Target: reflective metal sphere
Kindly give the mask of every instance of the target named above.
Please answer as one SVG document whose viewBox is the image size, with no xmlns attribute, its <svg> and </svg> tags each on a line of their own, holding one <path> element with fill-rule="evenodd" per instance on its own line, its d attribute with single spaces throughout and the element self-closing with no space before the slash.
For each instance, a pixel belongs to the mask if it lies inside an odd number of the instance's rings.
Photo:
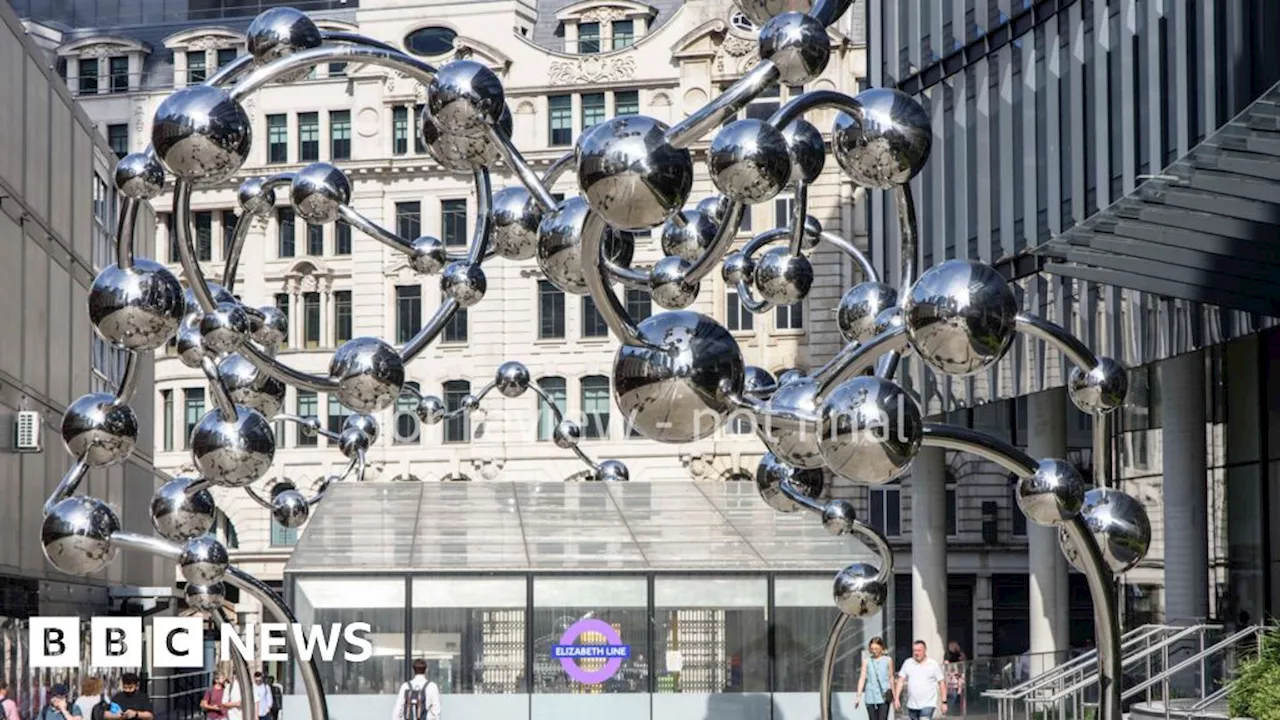
<svg viewBox="0 0 1280 720">
<path fill-rule="evenodd" d="M 845 382 L 828 395 L 821 406 L 820 448 L 824 459 L 832 471 L 855 482 L 871 485 L 879 485 L 900 477 L 909 467 L 919 449 L 923 433 L 923 421 L 918 407 L 913 399 L 895 383 L 879 378 L 862 376 Z"/>
<path fill-rule="evenodd" d="M 1018 506 L 1028 519 L 1040 525 L 1051 526 L 1074 518 L 1080 511 L 1088 485 L 1076 468 L 1066 461 L 1057 459 L 1046 459 L 1040 461 L 1034 476 L 1019 478 L 1015 495 Z"/>
<path fill-rule="evenodd" d="M 700 289 L 700 283 L 692 283 L 687 280 L 690 262 L 680 257 L 671 256 L 662 258 L 655 263 L 650 274 L 650 289 L 652 300 L 664 309 L 675 310 L 687 308 L 696 300 Z"/>
<path fill-rule="evenodd" d="M 228 291 L 222 286 L 216 283 L 207 282 L 207 286 L 212 297 L 215 307 L 220 304 L 225 303 L 238 303 L 237 299 Z M 197 314 L 201 314 L 205 311 L 196 298 L 193 290 L 189 287 L 184 290 L 184 301 L 186 309 L 185 315 Z"/>
<path fill-rule="evenodd" d="M 355 428 L 346 428 L 340 434 L 338 444 L 340 452 L 347 458 L 352 460 L 357 459 L 359 455 L 368 451 L 371 445 L 370 439 L 366 434 Z"/>
<path fill-rule="evenodd" d="M 204 355 L 203 340 L 200 333 L 199 326 L 203 315 L 197 312 L 189 314 L 184 317 L 178 330 L 176 348 L 180 361 L 187 367 L 195 369 L 201 368 Z"/>
<path fill-rule="evenodd" d="M 1068 391 L 1074 405 L 1083 412 L 1096 415 L 1106 414 L 1124 406 L 1128 391 L 1128 380 L 1126 368 L 1114 359 L 1100 356 L 1095 367 L 1086 372 L 1074 367 L 1069 376 Z"/>
<path fill-rule="evenodd" d="M 423 423 L 429 425 L 433 425 L 437 424 L 443 420 L 446 413 L 446 406 L 439 396 L 427 395 L 421 398 L 416 409 L 416 414 Z"/>
<path fill-rule="evenodd" d="M 259 306 L 258 311 L 263 317 L 263 321 L 252 328 L 252 337 L 270 353 L 286 340 L 288 333 L 288 317 L 283 311 L 273 305 Z"/>
<path fill-rule="evenodd" d="M 557 424 L 553 431 L 552 438 L 556 446 L 562 449 L 570 449 L 577 446 L 581 439 L 582 434 L 580 426 L 576 422 L 566 419 Z"/>
<path fill-rule="evenodd" d="M 163 538 L 176 542 L 184 542 L 206 534 L 212 530 L 216 521 L 217 509 L 213 495 L 206 489 L 193 493 L 189 492 L 190 487 L 197 482 L 199 478 L 187 477 L 176 477 L 162 485 L 153 496 L 150 510 L 153 527 Z"/>
<path fill-rule="evenodd" d="M 830 39 L 822 22 L 801 12 L 790 12 L 775 16 L 765 23 L 759 34 L 759 54 L 761 59 L 772 61 L 780 70 L 780 82 L 790 85 L 802 85 L 816 78 L 827 66 L 830 56 Z"/>
<path fill-rule="evenodd" d="M 341 429 L 344 433 L 350 430 L 355 430 L 361 433 L 367 438 L 370 445 L 374 443 L 378 437 L 380 428 L 376 418 L 372 415 L 359 413 L 356 413 L 346 416 Z"/>
<path fill-rule="evenodd" d="M 276 7 L 259 14 L 251 23 L 246 33 L 248 51 L 254 58 L 256 65 L 260 66 L 302 50 L 318 47 L 322 44 L 321 32 L 312 20 L 302 12 L 290 7 Z M 309 74 L 310 68 L 302 68 L 280 76 L 278 83 L 289 83 L 304 78 Z"/>
<path fill-rule="evenodd" d="M 821 133 L 817 128 L 807 121 L 800 119 L 792 122 L 781 132 L 787 143 L 791 159 L 791 173 L 787 184 L 805 183 L 810 185 L 820 176 L 825 164 L 826 152 L 825 142 Z M 824 43 L 826 40 L 825 29 L 823 35 Z"/>
<path fill-rule="evenodd" d="M 486 134 L 488 126 L 497 124 L 503 114 L 505 103 L 504 89 L 498 77 L 484 64 L 471 60 L 455 60 L 440 67 L 427 90 L 427 112 L 444 134 L 475 136 Z"/>
<path fill-rule="evenodd" d="M 223 608 L 225 602 L 226 586 L 222 583 L 206 586 L 187 584 L 184 590 L 184 600 L 190 608 L 203 612 L 213 612 Z"/>
<path fill-rule="evenodd" d="M 581 243 L 583 227 L 590 208 L 586 200 L 576 195 L 563 201 L 557 210 L 546 214 L 539 228 L 537 255 L 539 268 L 555 286 L 565 292 L 578 295 L 588 294 L 582 270 Z M 634 251 L 634 238 L 628 233 L 622 233 L 606 230 L 607 235 L 601 246 L 607 258 L 620 265 L 629 265 Z"/>
<path fill-rule="evenodd" d="M 205 414 L 193 430 L 191 436 L 192 459 L 201 475 L 221 487 L 244 487 L 263 477 L 269 469 L 274 458 L 275 440 L 271 424 L 263 415 L 252 409 L 238 406 L 236 419 L 224 421 L 219 410 L 215 409 Z"/>
<path fill-rule="evenodd" d="M 287 489 L 275 495 L 271 501 L 273 517 L 277 523 L 286 528 L 294 529 L 302 527 L 309 518 L 311 508 L 306 498 L 297 489 Z"/>
<path fill-rule="evenodd" d="M 113 395 L 106 393 L 92 393 L 80 397 L 70 405 L 64 413 L 61 425 L 61 436 L 68 451 L 74 458 L 84 457 L 90 467 L 105 467 L 117 464 L 127 459 L 135 447 L 138 433 L 138 422 L 135 412 L 124 402 L 117 403 Z"/>
<path fill-rule="evenodd" d="M 790 368 L 784 370 L 778 374 L 777 381 L 780 386 L 792 383 L 807 376 L 804 372 L 797 368 Z"/>
<path fill-rule="evenodd" d="M 224 90 L 206 85 L 197 85 L 175 91 L 164 100 L 157 109 L 153 122 L 151 140 L 158 159 L 168 171 L 178 178 L 199 185 L 219 183 L 234 175 L 245 162 L 251 146 L 252 129 L 251 122 L 243 107 Z"/>
<path fill-rule="evenodd" d="M 329 163 L 317 162 L 306 166 L 295 174 L 290 187 L 291 202 L 299 218 L 307 223 L 314 225 L 324 225 L 335 222 L 340 216 L 340 206 L 349 205 L 352 191 L 350 183 L 345 173 Z"/>
<path fill-rule="evenodd" d="M 840 499 L 835 499 L 830 501 L 824 506 L 822 516 L 822 524 L 825 530 L 832 536 L 839 536 L 851 533 L 856 522 L 856 515 L 853 505 L 848 500 Z"/>
<path fill-rule="evenodd" d="M 1139 501 L 1119 490 L 1103 488 L 1095 488 L 1086 491 L 1080 516 L 1099 546 L 1103 559 L 1112 572 L 1118 575 L 1126 572 L 1136 566 L 1146 555 L 1150 546 L 1152 530 L 1146 510 Z M 1063 551 L 1073 566 L 1083 571 L 1079 550 L 1066 532 L 1065 528 L 1061 528 L 1059 536 Z"/>
<path fill-rule="evenodd" d="M 691 152 L 675 148 L 666 141 L 667 125 L 654 119 L 640 116 L 622 116 L 597 124 L 580 137 L 576 147 L 578 180 L 581 193 L 593 209 L 603 217 L 609 225 L 620 230 L 644 231 L 661 225 L 685 204 L 691 191 L 694 175 Z"/>
<path fill-rule="evenodd" d="M 476 394 L 469 393 L 464 395 L 460 402 L 460 406 L 468 412 L 477 412 L 480 408 L 480 399 Z"/>
<path fill-rule="evenodd" d="M 709 148 L 708 162 L 713 182 L 720 192 L 733 201 L 752 204 L 764 202 L 773 198 L 785 187 L 791 175 L 791 158 L 786 139 L 781 132 L 766 122 L 750 118 L 733 122 L 718 131 Z"/>
<path fill-rule="evenodd" d="M 203 315 L 200 322 L 200 332 L 204 348 L 215 355 L 234 352 L 240 348 L 248 337 L 250 321 L 242 306 L 237 303 L 221 303 L 213 311 Z"/>
<path fill-rule="evenodd" d="M 758 260 L 754 274 L 755 287 L 764 300 L 774 305 L 783 306 L 790 305 L 804 300 L 808 295 L 814 281 L 814 271 L 811 262 L 803 255 L 792 254 L 788 246 L 781 246 L 768 249 Z"/>
<path fill-rule="evenodd" d="M 842 112 L 837 115 L 833 132 L 833 152 L 845 173 L 858 184 L 869 188 L 888 189 L 905 184 L 921 170 L 929 158 L 932 140 L 932 132 L 929 116 L 917 101 L 897 89 L 874 88 L 859 93 L 855 99 L 863 107 L 859 119 Z"/>
<path fill-rule="evenodd" d="M 704 214 L 717 224 L 722 224 L 728 214 L 731 204 L 728 198 L 719 195 L 715 195 L 703 199 L 697 203 L 696 208 L 697 212 Z"/>
<path fill-rule="evenodd" d="M 774 510 L 787 513 L 795 512 L 801 509 L 800 505 L 788 497 L 781 489 L 781 483 L 786 479 L 795 491 L 816 501 L 821 497 L 825 487 L 825 480 L 822 470 L 801 469 L 781 461 L 772 453 L 766 453 L 762 458 L 756 472 L 756 485 L 762 499 Z"/>
<path fill-rule="evenodd" d="M 730 392 L 742 392 L 744 364 L 740 349 L 730 333 L 709 317 L 689 311 L 670 311 L 653 315 L 639 324 L 638 333 L 645 345 L 621 345 L 616 354 L 613 369 L 615 396 L 620 410 L 638 432 L 652 440 L 668 443 L 682 443 L 706 437 L 715 431 L 733 408 L 720 394 L 722 381 Z"/>
<path fill-rule="evenodd" d="M 111 536 L 122 529 L 116 511 L 100 500 L 84 496 L 73 496 L 57 502 L 43 521 L 41 537 L 44 553 L 49 562 L 59 571 L 71 575 L 86 576 L 101 570 L 114 558 L 115 553 L 111 544 Z"/>
<path fill-rule="evenodd" d="M 887 597 L 887 589 L 884 583 L 878 581 L 879 570 L 874 566 L 861 562 L 852 564 L 839 572 L 834 582 L 833 595 L 835 603 L 841 612 L 852 617 L 864 617 L 876 614 L 883 606 Z"/>
<path fill-rule="evenodd" d="M 523 186 L 513 186 L 501 190 L 494 194 L 492 200 L 491 241 L 493 249 L 499 256 L 509 260 L 528 260 L 537 253 L 539 226 L 543 217 L 543 211 Z"/>
<path fill-rule="evenodd" d="M 225 546 L 214 536 L 206 534 L 187 541 L 183 547 L 179 560 L 179 567 L 185 580 L 190 584 L 205 585 L 221 582 L 230 563 L 228 552 Z"/>
<path fill-rule="evenodd" d="M 336 352 L 330 364 L 329 374 L 338 383 L 338 398 L 343 405 L 358 412 L 370 413 L 379 411 L 393 404 L 398 396 L 405 381 L 405 370 L 402 358 L 391 346 L 377 338 L 359 337 L 344 343 Z"/>
<path fill-rule="evenodd" d="M 904 326 L 903 313 L 901 307 L 895 305 L 884 309 L 876 316 L 873 330 L 875 335 L 879 335 L 888 332 L 892 329 Z"/>
<path fill-rule="evenodd" d="M 124 197 L 139 200 L 148 200 L 156 197 L 164 190 L 165 176 L 164 169 L 155 157 L 147 153 L 129 153 L 117 163 L 114 175 L 114 181 L 117 188 Z"/>
<path fill-rule="evenodd" d="M 682 212 L 685 220 L 683 227 L 674 216 L 663 225 L 661 236 L 661 247 L 665 255 L 677 257 L 691 263 L 697 261 L 714 240 L 720 227 L 706 214 L 695 210 Z"/>
<path fill-rule="evenodd" d="M 242 182 L 237 191 L 237 199 L 240 206 L 246 214 L 258 217 L 268 217 L 272 214 L 277 199 L 274 188 L 268 187 L 264 178 L 251 178 Z"/>
<path fill-rule="evenodd" d="M 625 482 L 630 480 L 629 470 L 625 464 L 616 460 L 605 460 L 599 464 L 595 471 L 594 480 L 601 482 Z"/>
<path fill-rule="evenodd" d="M 823 467 L 824 463 L 819 445 L 819 431 L 816 426 L 786 427 L 765 418 L 757 433 L 769 449 L 783 461 L 800 468 L 817 469 Z M 819 387 L 816 380 L 806 377 L 802 377 L 778 386 L 769 401 L 769 407 L 779 410 L 789 410 L 814 415 L 818 409 L 816 400 Z"/>
<path fill-rule="evenodd" d="M 145 258 L 135 258 L 131 268 L 123 269 L 117 264 L 110 265 L 99 273 L 89 291 L 88 306 L 90 319 L 99 336 L 116 347 L 139 351 L 150 351 L 164 346 L 176 333 L 186 310 L 183 289 L 177 278 L 164 266 Z"/>
<path fill-rule="evenodd" d="M 487 280 L 484 272 L 480 265 L 462 261 L 456 261 L 447 266 L 442 276 L 441 283 L 441 288 L 446 297 L 456 300 L 460 307 L 467 308 L 475 305 L 483 298 L 487 290 Z"/>
<path fill-rule="evenodd" d="M 813 0 L 734 0 L 734 4 L 741 10 L 744 15 L 758 27 L 766 25 L 772 18 L 790 12 L 799 12 L 806 13 L 813 7 Z"/>
<path fill-rule="evenodd" d="M 854 286 L 841 297 L 837 313 L 837 323 L 843 338 L 850 342 L 866 343 L 877 335 L 877 316 L 886 309 L 895 307 L 899 297 L 895 289 L 883 283 L 867 281 Z"/>
<path fill-rule="evenodd" d="M 429 236 L 421 236 L 412 242 L 412 254 L 410 258 L 410 265 L 416 272 L 427 275 L 432 275 L 440 272 L 443 267 L 448 263 L 448 253 L 445 245 L 440 239 Z"/>
<path fill-rule="evenodd" d="M 479 166 L 493 166 L 502 161 L 501 148 L 492 136 L 484 132 L 465 134 L 451 133 L 444 129 L 428 114 L 423 113 L 419 127 L 421 136 L 429 154 L 447 170 L 457 173 L 469 173 Z M 510 136 L 510 128 L 503 133 Z M 499 131 L 503 130 L 500 124 Z"/>
<path fill-rule="evenodd" d="M 734 251 L 725 256 L 722 268 L 722 275 L 726 283 L 733 285 L 740 283 L 753 283 L 756 264 L 755 260 L 740 251 Z"/>
<path fill-rule="evenodd" d="M 823 232 L 823 228 L 820 222 L 813 215 L 806 215 L 804 219 L 804 227 L 802 243 L 802 247 L 807 250 L 813 250 L 821 241 L 821 236 Z"/>
<path fill-rule="evenodd" d="M 744 371 L 744 394 L 753 395 L 757 397 L 770 397 L 778 388 L 777 380 L 766 369 L 752 365 L 746 365 Z"/>
<path fill-rule="evenodd" d="M 911 343 L 923 361 L 939 372 L 951 376 L 967 376 L 989 368 L 1003 357 L 1015 337 L 1017 305 L 1012 289 L 1002 276 L 989 266 L 981 263 L 957 259 L 944 262 L 925 271 L 912 288 L 904 306 L 904 318 Z"/>
<path fill-rule="evenodd" d="M 495 387 L 504 397 L 513 398 L 521 396 L 528 390 L 530 382 L 530 373 L 527 367 L 520 362 L 508 361 L 499 366 L 495 375 Z"/>
<path fill-rule="evenodd" d="M 284 383 L 262 372 L 254 365 L 240 354 L 232 353 L 223 358 L 218 364 L 218 373 L 235 404 L 247 406 L 257 411 L 266 417 L 273 417 L 281 411 L 284 403 L 287 387 Z"/>
</svg>

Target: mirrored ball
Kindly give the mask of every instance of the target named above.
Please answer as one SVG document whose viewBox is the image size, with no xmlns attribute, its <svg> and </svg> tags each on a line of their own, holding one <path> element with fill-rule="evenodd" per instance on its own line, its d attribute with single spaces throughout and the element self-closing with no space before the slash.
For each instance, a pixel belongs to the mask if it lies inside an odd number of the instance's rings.
<svg viewBox="0 0 1280 720">
<path fill-rule="evenodd" d="M 757 262 L 754 274 L 755 287 L 763 300 L 775 306 L 788 306 L 803 301 L 808 295 L 813 285 L 815 277 L 813 266 L 806 256 L 799 254 L 792 254 L 788 246 L 772 247 L 762 255 Z"/>
<path fill-rule="evenodd" d="M 830 48 L 831 40 L 822 22 L 802 12 L 789 12 L 774 16 L 765 23 L 759 34 L 759 54 L 761 59 L 773 62 L 778 68 L 781 82 L 792 86 L 805 84 L 816 78 L 826 67 L 830 58 Z"/>
<path fill-rule="evenodd" d="M 439 68 L 427 89 L 427 112 L 444 135 L 480 136 L 485 135 L 488 127 L 499 122 L 505 107 L 505 94 L 500 80 L 495 73 L 482 63 L 471 60 L 454 60 Z"/>
<path fill-rule="evenodd" d="M 660 241 L 664 255 L 677 257 L 691 263 L 697 261 L 712 244 L 718 234 L 719 226 L 706 214 L 695 210 L 683 212 L 683 223 L 676 217 L 666 221 L 663 226 Z"/>
<path fill-rule="evenodd" d="M 1127 369 L 1114 359 L 1103 356 L 1098 358 L 1098 364 L 1086 372 L 1077 367 L 1072 369 L 1068 383 L 1068 391 L 1074 405 L 1083 412 L 1095 415 L 1107 414 L 1123 406 L 1126 400 L 1128 391 L 1128 380 Z"/>
<path fill-rule="evenodd" d="M 630 480 L 630 475 L 628 467 L 622 462 L 615 460 L 605 460 L 599 464 L 595 471 L 594 480 L 601 482 L 626 482 Z"/>
<path fill-rule="evenodd" d="M 665 309 L 674 310 L 687 308 L 697 299 L 701 284 L 688 281 L 688 274 L 691 267 L 690 262 L 676 256 L 663 257 L 655 263 L 650 274 L 650 291 L 653 302 Z"/>
<path fill-rule="evenodd" d="M 553 431 L 553 441 L 558 448 L 565 449 L 570 449 L 576 447 L 580 441 L 582 436 L 581 428 L 576 422 L 566 419 L 558 423 Z"/>
<path fill-rule="evenodd" d="M 832 471 L 854 482 L 870 485 L 878 485 L 892 481 L 906 472 L 919 449 L 923 435 L 923 420 L 916 402 L 900 387 L 891 381 L 871 376 L 852 378 L 838 387 L 826 397 L 820 409 L 821 417 L 819 446 L 825 461 Z"/>
<path fill-rule="evenodd" d="M 522 363 L 514 361 L 508 361 L 499 366 L 495 375 L 495 387 L 504 397 L 513 398 L 521 396 L 528 390 L 530 382 L 530 373 L 527 367 Z"/>
<path fill-rule="evenodd" d="M 923 273 L 910 291 L 903 309 L 909 340 L 923 361 L 938 372 L 952 376 L 968 376 L 989 368 L 1003 357 L 1016 336 L 1017 301 L 1009 283 L 990 266 L 973 261 L 953 259 L 935 266 Z"/>
<path fill-rule="evenodd" d="M 555 211 L 546 214 L 540 226 L 537 251 L 538 265 L 549 281 L 562 291 L 577 295 L 587 295 L 588 291 L 582 269 L 582 234 L 590 207 L 582 196 L 567 198 Z M 607 229 L 602 244 L 602 250 L 606 257 L 616 264 L 624 266 L 629 265 L 634 253 L 634 237 L 630 234 Z"/>
<path fill-rule="evenodd" d="M 92 393 L 80 397 L 69 406 L 62 417 L 61 435 L 68 452 L 75 458 L 83 457 L 90 467 L 106 467 L 119 464 L 129 457 L 137 443 L 138 423 L 136 415 L 130 406 L 122 402 L 117 402 L 114 395 L 106 393 Z"/>
<path fill-rule="evenodd" d="M 1079 514 L 1088 485 L 1077 469 L 1065 460 L 1045 459 L 1040 462 L 1034 475 L 1019 479 L 1015 495 L 1018 506 L 1027 518 L 1039 525 L 1052 526 L 1070 520 Z"/>
<path fill-rule="evenodd" d="M 464 261 L 456 261 L 447 266 L 441 278 L 441 289 L 445 296 L 455 300 L 461 308 L 472 307 L 482 300 L 487 290 L 487 278 L 480 265 Z"/>
<path fill-rule="evenodd" d="M 834 582 L 833 597 L 836 605 L 840 611 L 852 617 L 865 617 L 873 615 L 882 608 L 887 597 L 887 589 L 884 583 L 878 581 L 879 570 L 870 564 L 860 562 L 852 564 L 839 572 Z"/>
<path fill-rule="evenodd" d="M 343 405 L 359 412 L 370 413 L 384 409 L 392 405 L 400 394 L 405 381 L 405 371 L 403 359 L 392 347 L 378 338 L 360 337 L 346 342 L 336 352 L 330 364 L 329 373 L 338 386 L 338 398 Z"/>
<path fill-rule="evenodd" d="M 869 188 L 888 189 L 904 185 L 923 169 L 930 155 L 932 139 L 930 118 L 921 105 L 910 96 L 896 89 L 874 88 L 858 94 L 855 99 L 861 107 L 858 117 L 842 112 L 837 115 L 832 136 L 833 153 L 844 172 L 856 183 Z"/>
<path fill-rule="evenodd" d="M 214 527 L 218 510 L 213 496 L 206 488 L 192 493 L 191 488 L 199 478 L 182 476 L 174 478 L 163 484 L 153 495 L 150 510 L 153 527 L 163 537 L 174 542 L 184 542 L 209 533 Z"/>
<path fill-rule="evenodd" d="M 713 182 L 718 190 L 732 201 L 751 204 L 769 201 L 785 187 L 791 175 L 791 157 L 787 142 L 781 131 L 761 120 L 749 118 L 730 123 L 717 132 L 709 148 L 708 163 Z"/>
<path fill-rule="evenodd" d="M 252 408 L 266 417 L 273 417 L 281 411 L 284 403 L 287 387 L 283 382 L 262 372 L 248 360 L 238 353 L 231 353 L 218 363 L 218 372 L 234 403 Z"/>
<path fill-rule="evenodd" d="M 263 477 L 270 468 L 274 457 L 275 439 L 271 424 L 261 413 L 249 408 L 238 405 L 236 418 L 224 419 L 218 408 L 206 413 L 193 430 L 190 438 L 192 458 L 200 475 L 222 487 L 244 487 Z"/>
<path fill-rule="evenodd" d="M 203 315 L 200 322 L 200 333 L 204 349 L 215 356 L 239 350 L 248 337 L 250 326 L 249 318 L 243 307 L 236 303 L 221 303 L 214 310 Z"/>
<path fill-rule="evenodd" d="M 533 258 L 537 251 L 539 227 L 543 217 L 542 209 L 523 186 L 513 186 L 501 190 L 494 194 L 492 202 L 491 242 L 495 252 L 505 259 L 518 261 Z"/>
<path fill-rule="evenodd" d="M 149 153 L 142 152 L 128 154 L 117 163 L 114 174 L 114 181 L 117 188 L 124 197 L 136 200 L 150 200 L 161 194 L 164 190 L 165 176 L 164 169 L 155 157 Z"/>
<path fill-rule="evenodd" d="M 185 311 L 184 293 L 180 281 L 164 266 L 145 258 L 135 258 L 130 268 L 123 269 L 117 264 L 110 265 L 99 273 L 89 291 L 88 302 L 89 317 L 97 333 L 103 340 L 116 347 L 140 352 L 154 350 L 166 344 L 177 332 Z"/>
<path fill-rule="evenodd" d="M 1107 488 L 1093 488 L 1086 492 L 1079 517 L 1097 544 L 1104 562 L 1112 573 L 1119 575 L 1129 571 L 1145 558 L 1150 547 L 1152 529 L 1145 507 L 1136 499 L 1121 491 Z M 1059 532 L 1063 552 L 1077 570 L 1084 571 L 1080 550 L 1063 525 Z"/>
<path fill-rule="evenodd" d="M 226 597 L 226 586 L 221 583 L 206 586 L 187 584 L 184 590 L 184 600 L 190 608 L 203 612 L 214 612 L 225 608 Z"/>
<path fill-rule="evenodd" d="M 823 507 L 822 518 L 821 522 L 825 530 L 832 536 L 840 536 L 852 533 L 857 521 L 854 506 L 847 499 L 835 499 L 830 501 Z"/>
<path fill-rule="evenodd" d="M 273 213 L 277 197 L 274 189 L 268 186 L 264 178 L 257 177 L 247 179 L 240 184 L 237 193 L 237 201 L 244 212 L 249 215 L 261 218 L 269 217 Z"/>
<path fill-rule="evenodd" d="M 302 527 L 309 518 L 311 508 L 306 498 L 297 489 L 288 489 L 277 494 L 271 499 L 272 511 L 272 516 L 278 524 L 285 528 L 296 529 Z"/>
<path fill-rule="evenodd" d="M 826 152 L 825 141 L 820 131 L 813 124 L 801 119 L 792 122 L 783 129 L 782 134 L 787 143 L 790 154 L 792 167 L 788 185 L 794 185 L 798 183 L 810 184 L 817 180 L 825 166 Z"/>
<path fill-rule="evenodd" d="M 756 472 L 756 485 L 762 499 L 773 509 L 787 514 L 800 510 L 801 506 L 782 491 L 782 481 L 788 481 L 791 488 L 800 494 L 815 501 L 820 500 L 825 488 L 825 480 L 823 472 L 819 469 L 801 469 L 780 460 L 771 452 L 763 455 Z"/>
<path fill-rule="evenodd" d="M 115 552 L 111 543 L 112 536 L 121 530 L 120 521 L 115 511 L 101 500 L 84 496 L 73 496 L 57 502 L 45 517 L 42 524 L 41 540 L 46 559 L 59 571 L 70 575 L 85 576 L 98 572 L 114 558 Z"/>
<path fill-rule="evenodd" d="M 819 428 L 810 424 L 785 424 L 781 421 L 766 417 L 757 433 L 769 449 L 783 461 L 800 468 L 819 469 L 825 465 L 819 443 Z M 819 387 L 816 380 L 806 377 L 800 377 L 777 387 L 769 401 L 769 408 L 780 413 L 801 413 L 814 416 L 818 410 L 816 399 Z"/>
<path fill-rule="evenodd" d="M 851 287 L 841 298 L 837 312 L 837 323 L 843 338 L 849 342 L 866 343 L 877 335 L 877 316 L 886 309 L 895 307 L 898 300 L 897 290 L 883 283 L 867 281 Z"/>
<path fill-rule="evenodd" d="M 215 536 L 206 534 L 187 541 L 183 546 L 178 564 L 184 578 L 188 583 L 199 585 L 207 585 L 221 582 L 230 564 L 229 554 L 225 546 Z"/>
<path fill-rule="evenodd" d="M 248 51 L 254 58 L 256 65 L 260 66 L 303 50 L 319 47 L 323 41 L 320 30 L 306 14 L 289 7 L 276 7 L 259 14 L 251 23 L 246 33 Z M 276 82 L 287 83 L 303 79 L 309 74 L 310 68 L 304 67 L 281 75 Z"/>
<path fill-rule="evenodd" d="M 632 115 L 614 118 L 597 124 L 580 137 L 576 146 L 578 183 L 581 194 L 594 210 L 613 228 L 630 231 L 643 231 L 660 226 L 685 205 L 691 192 L 694 175 L 692 156 L 688 149 L 676 149 L 666 139 L 667 125 L 652 118 Z"/>
<path fill-rule="evenodd" d="M 196 85 L 174 91 L 157 108 L 152 124 L 151 141 L 158 159 L 166 169 L 180 180 L 188 181 L 198 186 L 220 183 L 235 174 L 245 162 L 251 146 L 252 124 L 242 105 L 223 89 L 205 85 Z"/>
<path fill-rule="evenodd" d="M 341 207 L 350 204 L 352 188 L 346 174 L 338 168 L 328 163 L 316 162 L 305 166 L 295 174 L 290 187 L 290 198 L 298 218 L 311 225 L 325 225 L 339 220 Z"/>
</svg>

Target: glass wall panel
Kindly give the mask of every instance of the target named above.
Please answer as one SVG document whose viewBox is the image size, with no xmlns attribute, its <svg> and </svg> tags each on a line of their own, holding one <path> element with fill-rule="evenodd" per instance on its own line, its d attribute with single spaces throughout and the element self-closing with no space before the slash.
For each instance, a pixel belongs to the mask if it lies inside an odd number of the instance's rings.
<svg viewBox="0 0 1280 720">
<path fill-rule="evenodd" d="M 405 678 L 405 581 L 401 578 L 354 578 L 332 579 L 301 578 L 296 582 L 294 602 L 299 622 L 305 627 L 317 625 L 327 628 L 336 623 L 345 626 L 357 622 L 367 623 L 372 629 L 366 636 L 373 648 L 372 657 L 363 662 L 347 662 L 343 656 L 344 644 L 340 643 L 333 662 L 317 662 L 321 680 L 328 695 L 329 708 L 333 717 L 364 717 L 385 706 L 385 716 L 391 713 L 394 695 Z M 295 668 L 295 692 L 301 692 L 302 684 Z M 350 696 L 370 696 L 383 695 L 378 698 Z"/>
</svg>

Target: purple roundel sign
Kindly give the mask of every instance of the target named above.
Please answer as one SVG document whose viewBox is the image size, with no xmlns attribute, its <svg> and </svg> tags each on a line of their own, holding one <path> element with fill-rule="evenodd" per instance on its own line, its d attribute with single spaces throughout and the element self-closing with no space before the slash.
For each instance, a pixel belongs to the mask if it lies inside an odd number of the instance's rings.
<svg viewBox="0 0 1280 720">
<path fill-rule="evenodd" d="M 603 683 L 615 675 L 620 668 L 624 659 L 630 657 L 630 647 L 622 643 L 620 635 L 612 626 L 600 619 L 584 619 L 570 626 L 562 636 L 558 644 L 552 647 L 552 657 L 559 660 L 566 673 L 575 680 L 583 684 L 593 685 Z M 574 643 L 585 633 L 597 633 L 605 638 L 606 645 L 578 645 Z M 583 668 L 577 663 L 581 659 L 606 659 L 605 664 L 599 670 L 590 671 Z"/>
</svg>

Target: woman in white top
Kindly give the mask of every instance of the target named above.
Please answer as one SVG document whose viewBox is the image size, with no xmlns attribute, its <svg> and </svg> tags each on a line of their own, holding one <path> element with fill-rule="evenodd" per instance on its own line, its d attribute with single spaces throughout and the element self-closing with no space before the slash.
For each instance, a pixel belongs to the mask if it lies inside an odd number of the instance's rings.
<svg viewBox="0 0 1280 720">
<path fill-rule="evenodd" d="M 81 717 L 85 720 L 91 720 L 93 708 L 104 699 L 104 684 L 102 679 L 97 677 L 88 677 L 83 681 L 80 693 L 72 708 L 72 715 Z"/>
</svg>

